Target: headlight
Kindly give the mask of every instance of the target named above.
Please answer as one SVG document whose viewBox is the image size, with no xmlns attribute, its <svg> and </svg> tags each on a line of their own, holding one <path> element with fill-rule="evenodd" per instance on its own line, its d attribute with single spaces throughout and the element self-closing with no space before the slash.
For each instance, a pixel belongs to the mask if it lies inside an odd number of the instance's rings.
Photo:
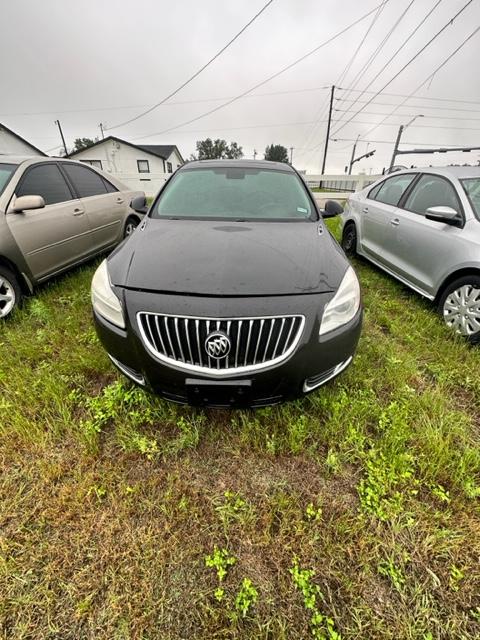
<svg viewBox="0 0 480 640">
<path fill-rule="evenodd" d="M 121 303 L 113 291 L 111 285 L 107 267 L 107 262 L 105 259 L 95 272 L 92 282 L 91 289 L 91 298 L 93 307 L 96 312 L 113 324 L 121 328 L 125 328 L 125 323 Z"/>
<path fill-rule="evenodd" d="M 325 307 L 319 334 L 323 335 L 345 324 L 354 318 L 360 306 L 361 295 L 358 279 L 352 267 L 349 267 L 333 299 Z"/>
</svg>

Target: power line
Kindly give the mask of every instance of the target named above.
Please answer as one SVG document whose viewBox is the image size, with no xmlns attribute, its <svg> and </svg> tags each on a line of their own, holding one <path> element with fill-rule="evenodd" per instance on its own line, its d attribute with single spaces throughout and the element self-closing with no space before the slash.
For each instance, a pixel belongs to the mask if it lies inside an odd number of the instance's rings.
<svg viewBox="0 0 480 640">
<path fill-rule="evenodd" d="M 443 107 L 430 105 L 418 104 L 409 104 L 404 106 L 405 108 L 426 109 L 446 111 L 457 111 L 469 113 L 480 113 L 480 110 L 476 109 L 472 109 L 453 107 Z M 378 102 L 375 101 L 371 103 L 371 106 L 383 106 L 394 107 L 398 105 L 392 103 Z M 360 104 L 366 104 L 367 101 L 359 101 Z M 348 111 L 355 111 L 349 108 Z M 344 105 L 350 107 L 353 105 Z M 448 118 L 448 115 L 443 117 Z M 400 105 L 397 107 L 400 108 Z"/>
<path fill-rule="evenodd" d="M 435 10 L 443 0 L 438 0 L 434 6 L 424 17 L 406 39 L 402 43 L 377 73 L 370 81 L 365 89 L 354 100 L 351 106 L 358 102 L 359 99 L 373 83 L 384 71 L 416 33 Z M 401 19 L 409 9 L 412 3 L 410 4 L 400 18 Z M 358 77 L 352 87 L 352 89 L 356 86 L 360 77 Z M 351 93 L 351 90 L 347 94 L 347 98 Z M 343 99 L 348 99 L 346 98 L 340 98 Z"/>
<path fill-rule="evenodd" d="M 461 50 L 470 39 L 475 36 L 480 29 L 478 26 L 469 36 L 464 39 L 462 43 L 446 58 L 417 88 L 398 105 L 393 109 L 391 113 L 386 116 L 382 121 L 382 122 L 376 125 L 367 131 L 364 135 L 368 135 L 378 127 L 382 124 L 411 98 L 426 84 L 435 76 L 437 72 L 455 56 L 457 52 Z"/>
<path fill-rule="evenodd" d="M 327 127 L 327 131 L 324 146 L 324 154 L 322 162 L 322 167 L 324 167 L 326 162 L 326 156 L 328 144 L 328 139 L 330 131 L 332 107 L 335 89 L 335 85 L 342 83 L 356 58 L 367 37 L 386 5 L 391 0 L 384 0 L 374 15 L 366 31 L 349 61 L 341 74 L 332 86 L 329 110 L 329 123 Z M 314 123 L 311 129 L 307 134 L 304 144 L 305 147 L 309 144 L 325 112 L 328 102 L 328 98 L 323 101 L 315 115 L 317 122 Z M 300 152 L 301 154 L 305 152 Z"/>
<path fill-rule="evenodd" d="M 413 94 L 406 94 L 392 93 L 380 91 L 381 92 L 356 89 L 351 91 L 363 93 L 373 94 L 392 97 L 398 97 L 409 98 L 417 100 L 423 100 L 449 102 L 462 103 L 473 104 L 480 105 L 480 100 L 460 99 L 446 98 L 426 96 L 421 96 L 413 97 Z M 341 98 L 337 98 L 337 100 L 346 101 L 352 101 L 352 99 Z M 341 90 L 345 89 L 342 87 L 337 87 Z"/>
<path fill-rule="evenodd" d="M 121 105 L 119 106 L 99 107 L 68 110 L 59 110 L 35 112 L 29 112 L 1 113 L 0 117 L 25 116 L 32 116 L 43 115 L 76 113 L 106 111 L 113 111 L 125 109 L 143 108 L 149 105 Z M 330 85 L 325 86 L 306 88 L 267 92 L 247 95 L 246 98 L 252 98 L 310 92 L 314 92 L 322 90 L 330 89 Z M 173 101 L 163 105 L 167 107 L 173 106 L 213 102 L 230 99 L 234 96 L 223 96 L 215 98 L 209 98 L 180 101 Z"/>
<path fill-rule="evenodd" d="M 435 115 L 431 115 L 423 114 L 425 118 L 445 120 L 466 121 L 464 120 L 473 121 L 480 121 L 480 118 L 473 118 L 465 116 L 457 116 Z M 363 115 L 373 115 L 378 116 L 389 115 L 385 114 L 371 111 L 363 111 Z M 410 113 L 402 113 L 397 115 L 397 117 L 413 117 L 418 114 Z M 333 109 L 337 112 L 348 113 L 355 111 L 353 110 L 347 109 L 349 110 Z"/>
<path fill-rule="evenodd" d="M 390 30 L 382 41 L 377 47 L 370 57 L 364 65 L 357 74 L 352 82 L 346 91 L 346 95 L 349 96 L 351 92 L 357 85 L 359 81 L 365 74 L 368 69 L 372 64 L 376 57 L 398 26 L 402 20 L 413 4 L 414 0 L 411 0 L 410 4 L 408 5 L 398 18 Z M 369 86 L 373 83 L 370 82 L 368 86 Z M 442 0 L 438 0 L 439 4 Z"/>
<path fill-rule="evenodd" d="M 109 130 L 114 129 L 129 124 L 150 113 L 166 102 L 180 91 L 197 77 L 209 66 L 228 49 L 269 6 L 275 0 L 268 0 L 266 4 L 251 18 L 233 38 L 204 65 L 199 69 L 188 79 L 176 89 L 160 101 L 145 111 L 130 119 L 107 128 Z"/>
<path fill-rule="evenodd" d="M 376 96 L 387 87 L 413 62 L 443 33 L 453 22 L 474 0 L 469 0 L 445 25 L 402 67 L 382 88 L 382 89 L 375 94 L 366 104 L 370 104 Z M 334 135 L 346 126 L 355 117 L 353 116 L 343 123 L 333 134 Z M 355 116 L 362 112 L 365 107 L 361 107 L 355 114 Z"/>
<path fill-rule="evenodd" d="M 442 146 L 458 146 L 453 144 L 447 143 L 428 143 L 412 142 L 408 142 L 404 141 L 402 144 L 414 145 L 423 146 L 431 146 L 436 147 L 440 144 Z M 393 141 L 389 140 L 367 140 L 363 139 L 363 142 L 367 142 L 373 144 L 386 144 L 391 145 Z M 351 138 L 338 138 L 333 141 L 343 142 L 346 141 L 353 142 L 357 139 Z M 345 146 L 341 148 L 350 148 L 350 145 Z"/>
<path fill-rule="evenodd" d="M 153 135 L 160 135 L 172 131 L 201 119 L 218 111 L 251 93 L 251 92 L 289 70 L 304 60 L 335 40 L 365 19 L 378 9 L 378 6 L 368 12 L 311 50 L 296 60 L 247 90 L 224 103 L 199 115 L 189 120 L 159 132 L 151 133 L 146 137 Z"/>
</svg>

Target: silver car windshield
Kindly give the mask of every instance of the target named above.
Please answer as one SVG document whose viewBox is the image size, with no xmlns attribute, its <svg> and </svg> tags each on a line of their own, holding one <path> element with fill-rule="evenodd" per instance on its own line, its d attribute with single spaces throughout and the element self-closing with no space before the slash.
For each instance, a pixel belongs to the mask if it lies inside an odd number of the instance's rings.
<svg viewBox="0 0 480 640">
<path fill-rule="evenodd" d="M 462 178 L 461 183 L 466 194 L 477 218 L 480 219 L 480 177 L 473 178 L 463 179 Z"/>
<path fill-rule="evenodd" d="M 182 170 L 173 177 L 156 203 L 152 214 L 152 218 L 179 218 L 278 221 L 309 221 L 316 218 L 316 212 L 304 186 L 298 176 L 292 172 L 254 168 L 228 167 Z"/>
<path fill-rule="evenodd" d="M 17 165 L 13 164 L 0 163 L 0 195 L 2 194 L 10 179 L 17 167 Z"/>
</svg>

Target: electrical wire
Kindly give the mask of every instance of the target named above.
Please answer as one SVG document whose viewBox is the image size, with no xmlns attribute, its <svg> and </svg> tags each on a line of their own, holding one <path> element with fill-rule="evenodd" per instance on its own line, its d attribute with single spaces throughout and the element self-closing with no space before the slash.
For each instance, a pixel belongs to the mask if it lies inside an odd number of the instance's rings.
<svg viewBox="0 0 480 640">
<path fill-rule="evenodd" d="M 386 83 L 382 86 L 381 90 L 375 93 L 374 97 L 367 101 L 366 105 L 370 104 L 377 95 L 386 88 L 411 64 L 447 29 L 454 21 L 474 0 L 468 0 L 468 2 L 426 43 L 414 56 L 409 59 L 407 63 L 403 65 L 401 69 Z M 364 110 L 365 107 L 361 107 L 352 118 L 348 119 L 337 129 L 333 132 L 332 136 L 337 134 L 341 130 L 350 123 L 353 118 Z"/>
<path fill-rule="evenodd" d="M 105 129 L 108 130 L 114 129 L 131 123 L 141 118 L 150 113 L 166 102 L 172 97 L 178 93 L 197 77 L 229 48 L 248 28 L 272 3 L 275 0 L 269 0 L 242 28 L 236 35 L 205 64 L 193 74 L 193 75 L 167 96 L 157 103 L 141 113 L 125 121 L 109 127 Z"/>
<path fill-rule="evenodd" d="M 410 99 L 426 84 L 432 80 L 436 73 L 448 63 L 467 43 L 472 38 L 473 38 L 480 29 L 478 26 L 469 36 L 465 38 L 455 50 L 449 54 L 439 66 L 408 96 L 387 115 L 385 117 L 381 122 L 370 129 L 363 135 L 366 136 L 380 126 Z"/>
<path fill-rule="evenodd" d="M 332 42 L 361 22 L 377 10 L 380 5 L 377 5 L 375 8 L 369 11 L 362 16 L 345 27 L 332 36 L 291 63 L 252 87 L 222 104 L 189 120 L 168 128 L 159 132 L 149 134 L 143 137 L 158 135 L 170 132 L 192 123 L 210 115 L 226 107 L 249 94 L 256 89 L 284 73 Z"/>
<path fill-rule="evenodd" d="M 360 80 L 365 74 L 372 64 L 378 54 L 396 29 L 415 1 L 411 0 L 410 4 L 405 9 L 398 18 L 390 30 L 382 41 L 377 47 L 370 57 L 354 78 L 352 82 L 346 90 L 346 96 L 349 96 Z M 443 0 L 438 0 L 438 4 Z M 409 40 L 407 39 L 402 46 Z M 418 29 L 422 23 L 416 28 Z"/>
<path fill-rule="evenodd" d="M 337 85 L 343 82 L 346 76 L 357 56 L 361 48 L 364 44 L 368 35 L 384 9 L 389 0 L 384 0 L 374 15 L 373 18 L 350 59 L 342 72 L 334 84 Z M 316 131 L 326 110 L 330 100 L 327 97 L 320 106 L 315 115 L 315 121 L 311 129 L 307 134 L 302 147 L 303 148 L 310 144 L 310 142 Z M 306 152 L 299 151 L 300 155 L 302 155 Z M 309 157 L 307 161 L 311 158 Z"/>
<path fill-rule="evenodd" d="M 351 106 L 358 102 L 366 91 L 392 62 L 411 39 L 423 25 L 443 0 L 437 0 L 436 4 L 432 8 L 424 17 L 406 39 L 402 43 L 382 67 L 370 81 L 362 92 L 357 95 Z M 349 99 L 346 97 L 350 96 L 352 91 L 356 86 L 360 78 L 359 76 L 346 95 L 348 96 L 340 99 Z M 401 17 L 405 16 L 406 11 L 410 8 L 411 4 L 407 8 L 407 9 Z"/>
</svg>

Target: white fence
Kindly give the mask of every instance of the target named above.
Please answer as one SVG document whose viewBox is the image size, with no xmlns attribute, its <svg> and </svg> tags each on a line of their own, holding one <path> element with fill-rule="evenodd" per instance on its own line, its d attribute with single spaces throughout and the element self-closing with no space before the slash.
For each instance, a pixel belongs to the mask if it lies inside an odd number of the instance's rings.
<svg viewBox="0 0 480 640">
<path fill-rule="evenodd" d="M 338 193 L 349 193 L 360 190 L 382 177 L 381 175 L 369 175 L 361 174 L 357 175 L 333 174 L 304 174 L 304 178 L 310 188 L 319 188 L 326 191 L 330 191 Z"/>
</svg>

